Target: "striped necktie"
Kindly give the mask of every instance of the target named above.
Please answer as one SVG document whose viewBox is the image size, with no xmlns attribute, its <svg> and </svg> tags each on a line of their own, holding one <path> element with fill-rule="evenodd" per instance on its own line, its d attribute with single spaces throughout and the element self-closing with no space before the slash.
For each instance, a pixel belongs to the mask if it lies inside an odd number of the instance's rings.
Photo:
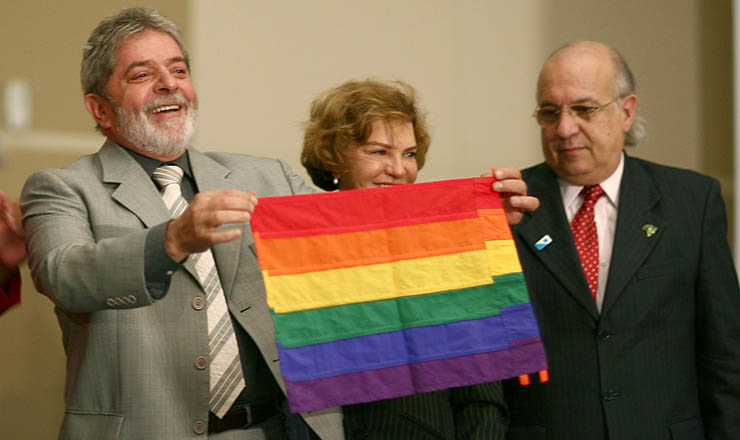
<svg viewBox="0 0 740 440">
<path fill-rule="evenodd" d="M 210 395 L 209 408 L 219 419 L 223 417 L 245 386 L 236 338 L 223 291 L 210 249 L 204 252 L 190 255 L 185 264 L 194 267 L 198 281 L 206 295 L 208 336 L 210 356 Z M 160 187 L 163 200 L 173 219 L 181 215 L 188 205 L 181 192 L 181 183 L 184 172 L 178 165 L 164 165 L 154 170 L 153 177 Z"/>
</svg>

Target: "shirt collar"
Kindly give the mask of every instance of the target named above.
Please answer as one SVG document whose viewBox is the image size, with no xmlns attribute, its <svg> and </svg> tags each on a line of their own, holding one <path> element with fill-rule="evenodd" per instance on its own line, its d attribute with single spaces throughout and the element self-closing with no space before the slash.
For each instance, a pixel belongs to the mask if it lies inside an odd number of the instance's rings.
<svg viewBox="0 0 740 440">
<path fill-rule="evenodd" d="M 160 161 L 141 154 L 127 148 L 123 147 L 143 168 L 151 178 L 154 171 L 160 166 L 164 164 L 174 164 L 180 166 L 184 171 L 187 176 L 191 179 L 193 178 L 189 160 L 189 155 L 187 150 L 180 156 L 177 159 L 165 162 Z"/>
<path fill-rule="evenodd" d="M 599 183 L 608 199 L 615 208 L 618 207 L 619 195 L 619 190 L 624 168 L 624 154 L 622 154 L 617 169 L 606 179 Z M 581 191 L 584 186 L 570 183 L 558 177 L 557 179 L 564 206 L 568 207 L 576 203 L 580 206 L 580 200 L 579 196 Z"/>
</svg>

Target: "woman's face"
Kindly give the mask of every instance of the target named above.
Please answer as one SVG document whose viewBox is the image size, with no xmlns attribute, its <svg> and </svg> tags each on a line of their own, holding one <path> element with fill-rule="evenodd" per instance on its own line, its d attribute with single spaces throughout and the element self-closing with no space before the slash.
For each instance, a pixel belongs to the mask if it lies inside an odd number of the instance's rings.
<svg viewBox="0 0 740 440">
<path fill-rule="evenodd" d="M 418 169 L 416 158 L 416 142 L 414 130 L 411 122 L 378 120 L 372 124 L 371 132 L 366 142 L 362 144 L 354 144 L 349 146 L 344 156 L 346 170 L 339 178 L 339 190 L 366 188 L 412 183 L 416 180 Z"/>
</svg>

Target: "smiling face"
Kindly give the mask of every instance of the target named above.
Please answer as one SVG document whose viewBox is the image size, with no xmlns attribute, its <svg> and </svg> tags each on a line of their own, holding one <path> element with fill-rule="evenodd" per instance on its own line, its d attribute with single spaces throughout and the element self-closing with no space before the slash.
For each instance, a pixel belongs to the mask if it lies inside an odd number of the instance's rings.
<svg viewBox="0 0 740 440">
<path fill-rule="evenodd" d="M 412 183 L 416 180 L 418 169 L 416 158 L 416 141 L 413 126 L 410 122 L 393 120 L 378 120 L 373 122 L 370 135 L 365 143 L 349 145 L 343 159 L 347 170 L 339 178 L 339 189 L 356 189 Z"/>
<path fill-rule="evenodd" d="M 611 175 L 619 164 L 624 146 L 624 136 L 632 125 L 637 102 L 636 95 L 629 95 L 594 114 L 589 122 L 563 110 L 560 119 L 551 125 L 541 128 L 542 147 L 546 162 L 558 176 L 569 182 L 579 185 L 591 185 L 600 183 Z M 596 43 L 583 42 L 561 50 L 548 60 L 540 74 L 538 90 L 538 106 L 553 106 L 562 108 L 576 106 L 599 107 L 619 97 L 614 96 L 615 67 L 609 48 Z"/>
<path fill-rule="evenodd" d="M 176 158 L 183 153 L 194 133 L 197 117 L 197 99 L 190 77 L 186 61 L 175 40 L 167 34 L 159 31 L 149 30 L 129 37 L 120 45 L 115 54 L 116 65 L 106 85 L 106 97 L 89 94 L 85 96 L 85 104 L 100 126 L 103 134 L 130 149 L 162 161 Z"/>
</svg>

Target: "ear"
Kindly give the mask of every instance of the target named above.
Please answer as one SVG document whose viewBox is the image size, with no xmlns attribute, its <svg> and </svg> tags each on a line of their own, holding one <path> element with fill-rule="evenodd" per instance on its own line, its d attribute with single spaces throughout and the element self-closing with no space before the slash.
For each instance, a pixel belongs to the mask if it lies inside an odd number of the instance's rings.
<svg viewBox="0 0 740 440">
<path fill-rule="evenodd" d="M 84 100 L 85 106 L 102 130 L 106 130 L 111 127 L 115 117 L 113 109 L 108 99 L 95 94 L 90 93 L 90 94 L 85 95 Z"/>
<path fill-rule="evenodd" d="M 622 100 L 622 109 L 621 109 L 623 120 L 623 132 L 627 133 L 631 128 L 635 118 L 637 106 L 637 96 L 634 94 L 630 94 Z"/>
</svg>

